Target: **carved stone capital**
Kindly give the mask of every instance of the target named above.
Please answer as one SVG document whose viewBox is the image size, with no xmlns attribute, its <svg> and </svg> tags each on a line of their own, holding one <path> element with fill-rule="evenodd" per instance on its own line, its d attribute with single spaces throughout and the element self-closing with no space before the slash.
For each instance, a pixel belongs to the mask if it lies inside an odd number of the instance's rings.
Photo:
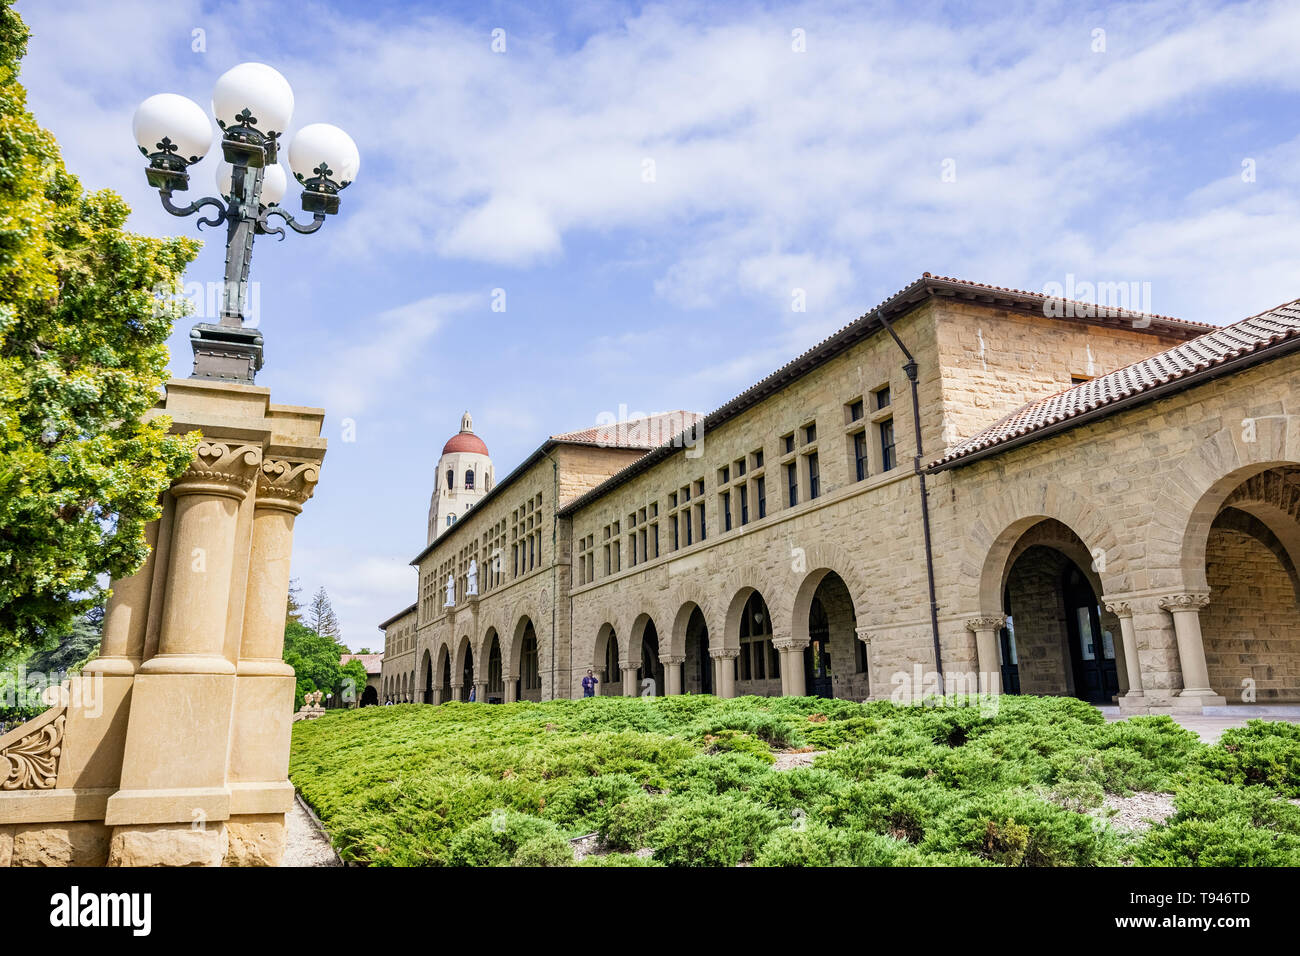
<svg viewBox="0 0 1300 956">
<path fill-rule="evenodd" d="M 872 641 L 873 633 L 869 626 L 864 625 L 855 627 L 856 638 L 866 645 L 870 645 Z"/>
<path fill-rule="evenodd" d="M 966 629 L 973 632 L 988 631 L 996 631 L 1005 625 L 1005 616 L 1001 617 L 987 617 L 971 619 L 965 622 Z"/>
<path fill-rule="evenodd" d="M 37 727 L 0 751 L 0 791 L 54 789 L 57 776 L 67 713 L 59 709 L 56 716 L 40 725 L 41 718 L 36 718 Z"/>
<path fill-rule="evenodd" d="M 665 666 L 677 666 L 685 663 L 686 658 L 683 656 L 661 656 L 660 663 Z"/>
<path fill-rule="evenodd" d="M 796 649 L 801 649 L 807 646 L 807 643 L 801 643 L 794 639 L 788 639 L 784 640 L 772 640 L 772 645 L 777 649 L 781 651 L 786 651 Z"/>
<path fill-rule="evenodd" d="M 1133 614 L 1133 610 L 1130 602 L 1126 601 L 1106 601 L 1104 605 L 1106 611 L 1122 619 L 1132 618 Z"/>
<path fill-rule="evenodd" d="M 196 450 L 195 459 L 171 488 L 173 494 L 179 496 L 191 494 L 212 494 L 243 499 L 257 479 L 262 461 L 262 451 L 259 445 L 233 442 L 201 441 Z"/>
<path fill-rule="evenodd" d="M 261 471 L 257 478 L 258 505 L 278 507 L 297 513 L 301 511 L 303 505 L 312 495 L 319 478 L 319 462 L 282 459 L 267 459 L 262 462 Z"/>
<path fill-rule="evenodd" d="M 1159 603 L 1161 608 L 1172 612 L 1197 611 L 1208 605 L 1211 595 L 1207 592 L 1188 592 L 1162 597 Z"/>
<path fill-rule="evenodd" d="M 709 648 L 709 654 L 712 659 L 719 660 L 735 660 L 740 654 L 739 648 Z"/>
</svg>

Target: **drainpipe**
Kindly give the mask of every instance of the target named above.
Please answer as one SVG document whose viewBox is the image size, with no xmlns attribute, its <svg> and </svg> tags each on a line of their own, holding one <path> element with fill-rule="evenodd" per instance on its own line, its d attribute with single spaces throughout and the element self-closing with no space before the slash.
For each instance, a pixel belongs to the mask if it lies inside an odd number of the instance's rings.
<svg viewBox="0 0 1300 956">
<path fill-rule="evenodd" d="M 914 471 L 919 480 L 925 555 L 928 583 L 929 610 L 936 669 L 941 687 L 943 680 L 943 669 L 938 621 L 938 609 L 933 559 L 926 475 L 921 466 L 923 453 L 918 390 L 918 363 L 896 333 L 883 313 L 877 312 L 877 317 L 907 359 L 903 369 L 910 383 L 915 442 Z"/>
</svg>

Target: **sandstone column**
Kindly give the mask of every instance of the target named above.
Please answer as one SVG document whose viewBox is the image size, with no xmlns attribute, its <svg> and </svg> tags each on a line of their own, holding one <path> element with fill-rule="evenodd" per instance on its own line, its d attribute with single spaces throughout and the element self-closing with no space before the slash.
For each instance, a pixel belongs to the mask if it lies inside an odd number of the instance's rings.
<svg viewBox="0 0 1300 956">
<path fill-rule="evenodd" d="M 511 703 L 517 702 L 518 698 L 518 685 L 519 677 L 507 675 L 503 678 L 504 682 L 504 703 Z"/>
<path fill-rule="evenodd" d="M 640 664 L 624 661 L 621 665 L 623 697 L 639 697 L 638 669 Z"/>
<path fill-rule="evenodd" d="M 175 503 L 159 633 L 158 653 L 140 665 L 134 682 L 119 791 L 108 800 L 105 822 L 114 829 L 110 847 L 109 865 L 220 865 L 227 851 L 230 798 L 226 774 L 230 748 L 236 668 L 226 651 L 232 596 L 241 607 L 244 580 L 234 581 L 236 566 L 247 567 L 236 555 L 241 533 L 241 511 L 262 463 L 262 445 L 238 440 L 204 440 L 198 447 L 194 463 L 170 489 Z"/>
<path fill-rule="evenodd" d="M 284 817 L 292 805 L 294 789 L 287 779 L 295 673 L 282 657 L 294 522 L 319 479 L 319 460 L 266 459 L 256 485 L 242 638 L 237 669 L 235 712 L 230 762 L 231 813 L 227 862 L 233 865 L 279 865 L 285 847 Z"/>
<path fill-rule="evenodd" d="M 710 648 L 709 653 L 714 663 L 714 689 L 717 696 L 724 698 L 732 698 L 736 697 L 735 686 L 735 661 L 739 654 L 739 648 L 726 648 L 714 649 Z"/>
<path fill-rule="evenodd" d="M 1128 691 L 1120 698 L 1121 709 L 1126 709 L 1143 706 L 1145 702 L 1140 660 L 1133 620 L 1133 610 L 1129 602 L 1123 601 L 1105 601 L 1105 608 L 1119 618 L 1128 687 Z"/>
<path fill-rule="evenodd" d="M 806 696 L 808 692 L 803 657 L 803 646 L 798 646 L 792 641 L 773 641 L 773 645 L 778 650 L 780 662 L 782 691 L 782 696 Z"/>
<path fill-rule="evenodd" d="M 682 691 L 682 666 L 685 662 L 685 656 L 667 656 L 660 659 L 664 667 L 665 679 L 664 695 L 680 695 Z"/>
<path fill-rule="evenodd" d="M 990 617 L 967 620 L 965 627 L 974 633 L 976 645 L 978 673 L 978 688 L 980 693 L 993 695 L 1002 694 L 1002 682 L 998 646 L 998 632 L 1005 623 L 1005 617 Z"/>
<path fill-rule="evenodd" d="M 872 634 L 868 625 L 856 625 L 855 630 L 855 635 L 864 645 L 866 649 L 867 665 L 868 699 L 876 698 L 873 685 L 876 678 L 875 662 L 873 656 Z"/>
<path fill-rule="evenodd" d="M 1209 603 L 1209 592 L 1191 592 L 1166 596 L 1160 602 L 1160 606 L 1172 614 L 1183 682 L 1183 688 L 1177 696 L 1179 700 L 1195 706 L 1226 704 L 1225 699 L 1210 688 L 1199 617 L 1199 610 Z"/>
<path fill-rule="evenodd" d="M 487 698 L 487 681 L 476 677 L 473 683 L 474 693 L 474 698 L 476 702 L 486 702 Z"/>
</svg>

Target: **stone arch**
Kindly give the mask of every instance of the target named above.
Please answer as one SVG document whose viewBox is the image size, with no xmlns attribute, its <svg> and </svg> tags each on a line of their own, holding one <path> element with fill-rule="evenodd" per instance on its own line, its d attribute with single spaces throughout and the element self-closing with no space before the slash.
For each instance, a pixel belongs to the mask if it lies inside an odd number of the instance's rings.
<svg viewBox="0 0 1300 956">
<path fill-rule="evenodd" d="M 850 554 L 846 551 L 831 544 L 819 543 L 804 549 L 801 562 L 803 571 L 795 571 L 792 605 L 792 634 L 797 645 L 808 643 L 808 611 L 817 588 L 829 573 L 833 572 L 843 581 L 851 597 L 855 617 L 860 624 L 866 624 L 869 609 L 867 580 Z"/>
<path fill-rule="evenodd" d="M 1082 496 L 1056 482 L 1043 482 L 1032 488 L 1026 488 L 1012 482 L 997 484 L 968 527 L 966 566 L 971 572 L 961 576 L 959 607 L 972 609 L 972 617 L 1000 616 L 1002 603 L 1001 588 L 1009 554 L 1023 534 L 1044 519 L 1052 519 L 1066 526 L 1084 543 L 1091 554 L 1105 558 L 1106 571 L 1102 577 L 1107 593 L 1129 590 L 1125 585 L 1128 575 L 1124 552 L 1110 522 Z M 867 619 L 861 623 L 875 623 Z"/>
<path fill-rule="evenodd" d="M 642 612 L 636 616 L 627 634 L 627 638 L 620 646 L 621 660 L 632 662 L 633 666 L 640 666 L 642 655 L 643 639 L 648 627 L 655 627 L 656 633 L 658 629 L 651 614 L 646 612 Z"/>
<path fill-rule="evenodd" d="M 540 612 L 546 609 L 546 603 L 526 594 L 514 603 L 506 622 L 513 622 L 508 628 L 499 631 L 506 643 L 502 648 L 508 677 L 518 677 L 518 669 L 521 651 L 521 643 L 526 622 L 531 621 L 536 632 L 539 628 L 539 623 L 543 621 Z M 539 665 L 543 659 L 539 632 Z"/>
<path fill-rule="evenodd" d="M 601 682 L 598 686 L 598 693 L 604 696 L 614 696 L 621 695 L 621 667 L 625 652 L 623 648 L 627 640 L 626 631 L 621 635 L 614 624 L 607 620 L 598 630 L 594 641 L 590 667 Z M 610 667 L 618 667 L 618 673 L 611 673 Z"/>
<path fill-rule="evenodd" d="M 483 678 L 486 683 L 486 700 L 505 700 L 506 686 L 504 647 L 498 633 L 494 627 L 489 627 L 485 630 L 480 652 L 475 659 L 482 662 Z"/>
<path fill-rule="evenodd" d="M 715 606 L 717 602 L 704 589 L 689 583 L 672 591 L 671 596 L 665 603 L 661 616 L 663 622 L 671 621 L 672 625 L 668 635 L 660 634 L 661 640 L 666 646 L 666 652 L 679 657 L 685 653 L 685 643 L 686 629 L 693 610 L 698 608 L 705 621 L 706 626 L 712 633 L 715 622 Z"/>
<path fill-rule="evenodd" d="M 420 686 L 422 695 L 420 699 L 425 703 L 433 704 L 433 693 L 436 686 L 436 674 L 434 668 L 435 663 L 430 651 L 426 649 L 421 658 L 419 673 L 421 680 Z"/>
<path fill-rule="evenodd" d="M 534 619 L 526 614 L 517 621 L 511 644 L 512 660 L 510 674 L 510 678 L 519 682 L 519 699 L 539 701 L 542 695 L 542 651 L 540 639 Z"/>
<path fill-rule="evenodd" d="M 435 658 L 435 687 L 439 694 L 439 700 L 444 703 L 450 699 L 452 677 L 452 651 L 445 641 L 439 640 L 436 645 Z"/>
<path fill-rule="evenodd" d="M 782 586 L 783 582 L 752 566 L 736 570 L 728 575 L 719 587 L 722 597 L 718 605 L 727 609 L 722 615 L 722 629 L 714 642 L 711 631 L 711 642 L 715 647 L 738 650 L 739 617 L 750 592 L 759 591 L 770 613 L 774 639 L 789 639 L 785 629 L 793 612 L 793 589 Z"/>
</svg>

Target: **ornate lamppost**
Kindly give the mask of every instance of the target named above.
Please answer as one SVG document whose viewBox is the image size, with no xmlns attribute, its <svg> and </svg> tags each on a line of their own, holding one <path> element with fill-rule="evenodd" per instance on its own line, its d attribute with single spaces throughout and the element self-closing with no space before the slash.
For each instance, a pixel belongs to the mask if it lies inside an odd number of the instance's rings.
<svg viewBox="0 0 1300 956">
<path fill-rule="evenodd" d="M 146 174 L 150 184 L 158 189 L 163 207 L 174 216 L 186 217 L 210 209 L 198 218 L 198 227 L 227 225 L 225 283 L 219 322 L 198 322 L 190 332 L 195 364 L 192 377 L 251 383 L 264 361 L 262 332 L 245 325 L 249 269 L 255 235 L 285 236 L 285 226 L 303 235 L 318 231 L 327 216 L 339 212 L 339 192 L 354 180 L 360 165 L 356 144 L 342 129 L 323 123 L 305 126 L 293 136 L 288 149 L 289 166 L 302 187 L 302 209 L 312 215 L 311 223 L 299 223 L 279 205 L 286 191 L 287 177 L 277 157 L 295 105 L 292 89 L 281 73 L 264 64 L 250 62 L 233 67 L 218 79 L 212 95 L 212 111 L 220 129 L 223 158 L 215 179 L 222 197 L 205 197 L 182 206 L 173 202 L 173 194 L 188 189 L 188 168 L 204 157 L 212 142 L 212 127 L 207 115 L 194 101 L 170 92 L 151 96 L 137 108 L 132 126 L 139 149 L 149 160 Z M 283 220 L 283 226 L 272 225 L 272 216 Z"/>
</svg>

